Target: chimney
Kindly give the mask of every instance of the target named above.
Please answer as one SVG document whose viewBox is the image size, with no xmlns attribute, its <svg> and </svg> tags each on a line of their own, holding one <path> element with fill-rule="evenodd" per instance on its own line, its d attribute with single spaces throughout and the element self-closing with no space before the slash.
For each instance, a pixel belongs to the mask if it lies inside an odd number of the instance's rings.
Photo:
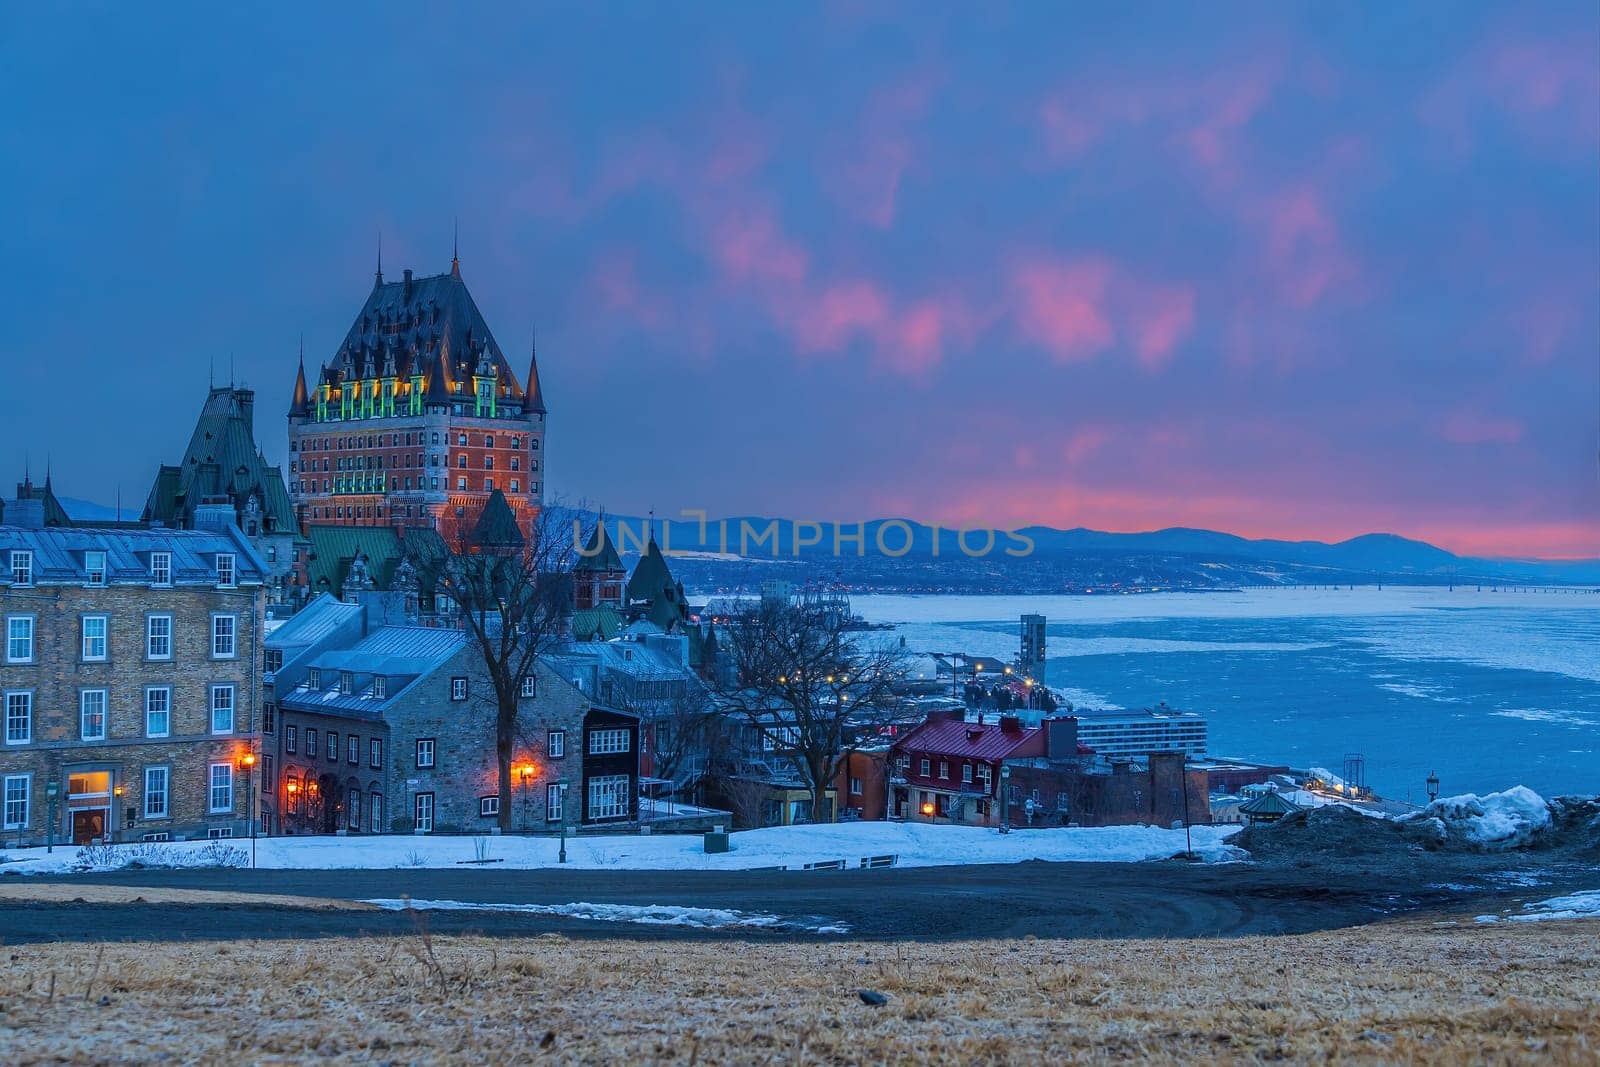
<svg viewBox="0 0 1600 1067">
<path fill-rule="evenodd" d="M 1000 717 L 999 724 L 1003 733 L 1020 733 L 1022 730 L 1022 724 L 1020 718 L 1016 716 L 1004 715 Z"/>
<path fill-rule="evenodd" d="M 241 388 L 235 390 L 235 398 L 240 410 L 240 414 L 253 440 L 253 422 L 254 390 Z"/>
<path fill-rule="evenodd" d="M 404 270 L 403 275 L 403 300 L 409 302 L 411 298 L 413 286 L 413 271 L 409 268 Z"/>
</svg>

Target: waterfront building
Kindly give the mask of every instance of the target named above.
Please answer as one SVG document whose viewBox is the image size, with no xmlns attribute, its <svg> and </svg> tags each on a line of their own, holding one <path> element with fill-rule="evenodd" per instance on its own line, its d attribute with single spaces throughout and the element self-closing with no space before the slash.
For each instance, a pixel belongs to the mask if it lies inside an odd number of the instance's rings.
<svg viewBox="0 0 1600 1067">
<path fill-rule="evenodd" d="M 385 282 L 380 264 L 369 296 L 333 355 L 308 381 L 302 356 L 289 409 L 290 491 L 301 524 L 432 528 L 453 545 L 470 533 L 473 524 L 495 490 L 503 492 L 519 525 L 526 531 L 543 503 L 546 409 L 535 355 L 531 350 L 526 377 L 519 380 L 462 280 L 458 258 L 447 273 L 417 278 L 408 268 L 400 281 Z"/>
<path fill-rule="evenodd" d="M 1197 713 L 1182 711 L 1170 707 L 1163 702 L 1151 709 L 1107 711 L 1078 710 L 1072 717 L 1077 725 L 1077 742 L 1105 758 L 1144 757 L 1153 752 L 1181 752 L 1193 759 L 1204 759 L 1207 749 L 1207 720 Z"/>
<path fill-rule="evenodd" d="M 193 529 L 48 525 L 44 501 L 32 495 L 8 504 L 0 531 L 0 691 L 0 842 L 12 846 L 242 836 L 249 832 L 257 733 L 257 668 L 269 567 L 233 521 L 233 504 L 200 505 L 191 514 Z"/>
</svg>

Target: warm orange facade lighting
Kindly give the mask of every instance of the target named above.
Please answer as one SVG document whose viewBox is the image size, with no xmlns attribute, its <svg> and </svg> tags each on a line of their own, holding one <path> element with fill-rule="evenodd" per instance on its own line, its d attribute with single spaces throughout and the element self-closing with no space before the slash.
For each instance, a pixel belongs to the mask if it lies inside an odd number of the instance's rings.
<svg viewBox="0 0 1600 1067">
<path fill-rule="evenodd" d="M 935 811 L 935 805 L 931 802 L 924 802 L 921 806 L 921 813 L 925 816 L 932 816 Z"/>
</svg>

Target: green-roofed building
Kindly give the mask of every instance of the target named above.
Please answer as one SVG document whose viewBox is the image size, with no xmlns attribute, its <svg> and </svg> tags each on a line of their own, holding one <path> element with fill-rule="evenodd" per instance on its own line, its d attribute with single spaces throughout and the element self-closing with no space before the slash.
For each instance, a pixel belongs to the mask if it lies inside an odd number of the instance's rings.
<svg viewBox="0 0 1600 1067">
<path fill-rule="evenodd" d="M 627 585 L 628 610 L 627 617 L 630 622 L 641 619 L 651 622 L 666 632 L 681 631 L 689 622 L 689 612 L 684 589 L 673 577 L 663 554 L 652 533 L 645 550 Z"/>
<path fill-rule="evenodd" d="M 268 465 L 253 436 L 254 390 L 227 385 L 211 388 L 180 464 L 160 466 L 141 517 L 144 521 L 180 529 L 204 528 L 226 518 L 240 528 L 269 566 L 268 604 L 285 603 L 291 594 L 290 572 L 293 566 L 298 535 L 295 513 L 280 467 Z"/>
<path fill-rule="evenodd" d="M 436 532 L 419 528 L 363 527 L 318 524 L 307 526 L 305 534 L 307 542 L 302 577 L 306 598 L 324 592 L 344 602 L 358 602 L 364 593 L 396 593 L 397 611 L 410 620 L 434 613 L 433 582 L 414 561 L 442 558 L 446 551 L 444 543 Z"/>
</svg>

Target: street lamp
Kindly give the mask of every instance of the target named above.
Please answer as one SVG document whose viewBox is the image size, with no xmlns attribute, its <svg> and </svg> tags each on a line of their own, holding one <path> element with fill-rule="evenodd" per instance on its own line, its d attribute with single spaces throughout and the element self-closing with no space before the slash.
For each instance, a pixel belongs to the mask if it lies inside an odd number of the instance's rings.
<svg viewBox="0 0 1600 1067">
<path fill-rule="evenodd" d="M 557 783 L 561 802 L 560 835 L 559 862 L 563 864 L 567 863 L 567 851 L 566 847 L 567 831 L 567 808 L 566 795 L 569 781 L 565 778 L 561 778 Z"/>
<path fill-rule="evenodd" d="M 248 830 L 251 841 L 251 867 L 255 870 L 257 843 L 256 824 L 253 791 L 253 771 L 257 761 L 253 752 L 246 751 L 239 759 L 239 767 L 245 777 L 246 787 Z"/>
<path fill-rule="evenodd" d="M 47 783 L 46 790 L 48 802 L 47 843 L 47 853 L 53 853 L 53 840 L 56 817 L 56 804 L 59 791 L 59 781 L 52 777 Z"/>
<path fill-rule="evenodd" d="M 1430 803 L 1438 798 L 1439 793 L 1440 781 L 1437 775 L 1436 771 L 1432 771 L 1426 781 L 1426 785 L 1427 793 Z"/>
<path fill-rule="evenodd" d="M 537 766 L 531 760 L 517 768 L 524 794 L 524 827 L 525 831 L 531 830 L 531 817 L 530 810 L 532 781 L 537 772 Z"/>
<path fill-rule="evenodd" d="M 1002 764 L 1000 771 L 1000 786 L 1001 820 L 997 831 L 1002 834 L 1008 834 L 1010 830 L 1009 823 L 1009 781 L 1011 769 L 1008 765 Z"/>
</svg>

